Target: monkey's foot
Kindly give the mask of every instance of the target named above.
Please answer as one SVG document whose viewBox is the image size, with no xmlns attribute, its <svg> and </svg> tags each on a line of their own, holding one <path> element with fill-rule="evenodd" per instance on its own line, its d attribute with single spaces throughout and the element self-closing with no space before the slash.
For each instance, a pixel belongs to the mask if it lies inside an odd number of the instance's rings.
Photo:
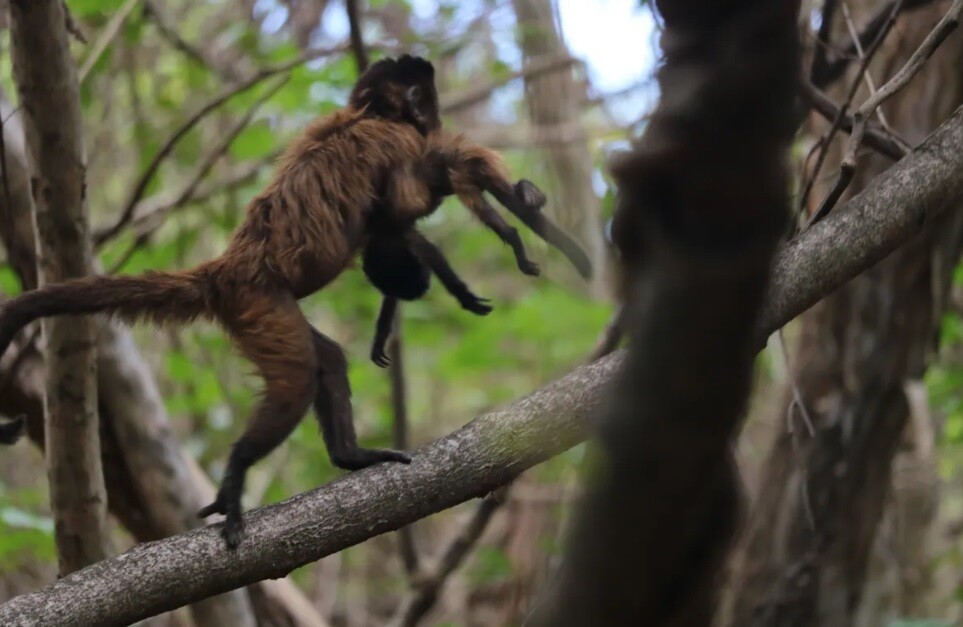
<svg viewBox="0 0 963 627">
<path fill-rule="evenodd" d="M 0 443 L 8 445 L 13 444 L 23 435 L 25 426 L 25 415 L 21 414 L 13 418 L 9 421 L 5 423 L 0 423 Z"/>
<path fill-rule="evenodd" d="M 384 345 L 379 345 L 377 346 L 373 346 L 371 352 L 370 357 L 373 362 L 380 367 L 384 368 L 390 365 L 390 360 L 384 349 Z"/>
<path fill-rule="evenodd" d="M 528 207 L 532 209 L 539 209 L 543 207 L 547 201 L 546 195 L 533 183 L 525 179 L 520 179 L 515 186 L 515 193 L 523 202 Z"/>
<path fill-rule="evenodd" d="M 359 448 L 344 452 L 332 454 L 331 459 L 332 463 L 339 468 L 352 471 L 362 469 L 369 466 L 384 462 L 394 462 L 406 464 L 410 464 L 412 459 L 407 453 L 391 449 L 363 449 Z"/>
<path fill-rule="evenodd" d="M 489 303 L 489 299 L 476 296 L 475 294 L 469 292 L 460 299 L 460 303 L 463 308 L 471 312 L 481 316 L 487 315 L 493 311 L 493 307 Z"/>
<path fill-rule="evenodd" d="M 517 259 L 518 266 L 522 273 L 531 276 L 540 276 L 540 268 L 536 263 L 526 258 Z"/>
<path fill-rule="evenodd" d="M 226 520 L 222 523 L 221 536 L 224 538 L 227 548 L 232 550 L 238 547 L 244 536 L 244 527 L 240 511 L 240 504 L 236 503 L 236 507 L 232 507 L 227 503 L 227 499 L 219 492 L 217 497 L 214 502 L 198 511 L 197 516 L 202 519 L 215 514 L 222 514 L 226 516 Z"/>
</svg>

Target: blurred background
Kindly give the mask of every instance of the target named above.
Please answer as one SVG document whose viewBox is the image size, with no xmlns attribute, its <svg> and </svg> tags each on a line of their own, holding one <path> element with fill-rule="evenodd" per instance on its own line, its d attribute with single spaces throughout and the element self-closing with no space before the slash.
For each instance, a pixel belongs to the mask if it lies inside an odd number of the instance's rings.
<svg viewBox="0 0 963 627">
<path fill-rule="evenodd" d="M 368 358 L 380 297 L 356 267 L 301 305 L 312 323 L 343 345 L 348 355 L 356 421 L 361 440 L 367 446 L 391 446 L 402 385 L 410 448 L 416 448 L 563 374 L 586 360 L 615 310 L 612 280 L 613 257 L 603 233 L 616 201 L 605 160 L 642 130 L 658 96 L 654 78 L 660 24 L 647 5 L 631 0 L 477 0 L 461 2 L 371 0 L 362 13 L 363 36 L 374 57 L 409 52 L 433 59 L 446 126 L 502 152 L 514 176 L 533 179 L 550 196 L 546 211 L 581 242 L 599 270 L 590 284 L 523 227 L 520 231 L 544 275 L 533 279 L 518 272 L 509 249 L 453 199 L 420 225 L 477 293 L 491 299 L 495 311 L 482 319 L 465 311 L 435 282 L 424 300 L 401 307 L 403 370 L 378 369 Z M 89 44 L 76 43 L 88 158 L 88 200 L 95 233 L 116 222 L 126 205 L 135 208 L 129 223 L 97 249 L 103 270 L 124 273 L 188 267 L 220 253 L 251 197 L 269 180 L 276 155 L 307 121 L 343 106 L 357 71 L 346 47 L 349 27 L 345 3 L 334 0 L 66 0 Z M 895 464 L 894 493 L 875 547 L 870 581 L 880 583 L 868 600 L 888 617 L 898 602 L 927 609 L 928 615 L 959 616 L 963 607 L 961 473 L 963 428 L 963 271 L 956 267 L 957 254 L 949 257 L 950 297 L 931 311 L 941 341 L 925 374 L 912 380 L 913 434 Z M 533 594 L 549 577 L 578 485 L 581 446 L 526 473 L 513 485 L 462 565 L 449 578 L 423 625 L 521 625 Z M 137 326 L 124 350 L 127 368 L 152 376 L 162 403 L 159 430 L 170 428 L 199 472 L 218 481 L 231 444 L 242 430 L 257 393 L 256 379 L 219 330 L 209 324 L 171 331 Z M 406 538 L 391 533 L 299 569 L 289 577 L 317 616 L 333 625 L 356 627 L 386 625 L 419 584 L 417 562 L 431 564 L 476 515 L 478 503 L 468 503 L 413 525 Z M 23 444 L 0 458 L 0 601 L 55 579 L 57 568 L 42 453 Z M 291 439 L 249 473 L 245 506 L 272 503 L 321 485 L 341 474 L 328 462 L 315 420 L 307 416 Z M 785 429 L 785 401 L 790 359 L 775 338 L 759 358 L 758 386 L 738 453 L 750 493 L 756 490 L 774 432 Z M 149 519 L 150 504 L 125 498 L 123 463 L 106 465 L 116 550 L 178 529 Z M 0 103 L 8 146 L 18 118 L 5 23 L 0 38 Z M 8 297 L 24 287 L 11 250 L 0 270 L 0 289 Z M 936 111 L 903 135 L 918 141 L 945 113 Z M 188 625 L 199 619 L 184 609 L 150 623 Z M 119 438 L 119 459 L 129 458 L 128 444 L 105 424 L 104 441 Z M 266 617 L 261 612 L 258 624 L 325 624 Z M 795 156 L 802 160 L 812 142 L 802 133 Z M 874 1 L 852 1 L 856 16 L 869 12 Z M 787 326 L 787 340 L 801 338 L 804 323 Z M 159 153 L 166 154 L 153 176 L 143 177 Z M 813 20 L 804 30 L 818 29 L 818 3 L 813 3 Z M 191 117 L 197 120 L 181 138 L 171 141 Z M 919 102 L 927 92 L 922 88 L 904 95 Z M 139 198 L 131 196 L 140 181 L 147 184 Z M 833 166 L 817 182 L 831 181 Z"/>
</svg>

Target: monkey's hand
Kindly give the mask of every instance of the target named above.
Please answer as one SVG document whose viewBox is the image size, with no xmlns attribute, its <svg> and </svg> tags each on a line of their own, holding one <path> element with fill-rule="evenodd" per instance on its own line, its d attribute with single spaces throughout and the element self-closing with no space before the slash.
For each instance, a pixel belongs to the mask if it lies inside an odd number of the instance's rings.
<svg viewBox="0 0 963 627">
<path fill-rule="evenodd" d="M 468 291 L 465 295 L 460 296 L 459 301 L 463 308 L 477 315 L 484 316 L 492 312 L 493 308 L 489 303 L 489 299 L 476 296 L 476 295 Z"/>
<path fill-rule="evenodd" d="M 198 518 L 206 518 L 214 514 L 224 514 L 226 518 L 221 529 L 221 534 L 225 541 L 227 548 L 232 550 L 238 547 L 244 536 L 244 527 L 240 511 L 240 503 L 230 504 L 224 494 L 220 490 L 214 502 L 203 508 L 197 514 Z"/>
<path fill-rule="evenodd" d="M 533 183 L 525 179 L 520 179 L 515 186 L 515 194 L 524 203 L 527 208 L 537 210 L 542 208 L 547 201 L 546 195 Z"/>
<path fill-rule="evenodd" d="M 370 356 L 371 360 L 379 367 L 384 368 L 390 365 L 390 360 L 385 351 L 385 343 L 376 341 L 372 346 Z"/>
<path fill-rule="evenodd" d="M 536 263 L 525 257 L 517 257 L 517 263 L 521 272 L 529 276 L 540 276 L 540 268 Z"/>
</svg>

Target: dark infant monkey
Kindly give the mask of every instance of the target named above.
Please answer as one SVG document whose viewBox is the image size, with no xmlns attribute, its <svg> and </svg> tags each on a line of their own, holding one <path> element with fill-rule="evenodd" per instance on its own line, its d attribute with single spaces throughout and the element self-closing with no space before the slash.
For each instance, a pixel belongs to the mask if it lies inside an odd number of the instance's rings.
<svg viewBox="0 0 963 627">
<path fill-rule="evenodd" d="M 391 207 L 372 211 L 367 228 L 369 239 L 363 250 L 363 269 L 369 281 L 384 295 L 370 357 L 378 366 L 385 367 L 389 363 L 385 348 L 399 300 L 417 300 L 427 293 L 432 272 L 464 308 L 479 315 L 487 315 L 492 309 L 487 300 L 476 297 L 453 270 L 441 251 L 412 226 L 406 228 L 393 219 Z M 449 161 L 443 159 L 421 171 L 432 193 L 432 202 L 440 203 L 441 198 L 454 193 L 513 249 L 518 266 L 523 273 L 533 276 L 539 275 L 538 266 L 527 257 L 517 230 L 506 224 L 484 198 L 476 182 L 480 177 L 471 174 L 474 164 L 466 162 L 461 169 L 451 174 L 445 170 Z M 584 277 L 591 276 L 591 265 L 586 254 L 574 240 L 550 221 L 539 211 L 546 201 L 545 195 L 531 181 L 521 180 L 511 189 L 496 185 L 489 190 L 497 199 L 547 242 L 562 251 Z M 420 65 L 419 70 L 427 82 L 417 89 L 419 107 L 414 111 L 421 119 L 414 123 L 418 131 L 444 141 L 440 128 L 422 120 L 438 120 L 439 107 L 431 64 L 425 60 L 404 57 L 399 61 Z M 369 71 L 367 85 L 375 86 L 380 73 Z"/>
</svg>

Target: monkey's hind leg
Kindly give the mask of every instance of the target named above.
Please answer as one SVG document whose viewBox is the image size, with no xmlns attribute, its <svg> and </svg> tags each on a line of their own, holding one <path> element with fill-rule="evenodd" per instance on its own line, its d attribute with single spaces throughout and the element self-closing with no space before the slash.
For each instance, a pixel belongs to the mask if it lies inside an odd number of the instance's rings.
<svg viewBox="0 0 963 627">
<path fill-rule="evenodd" d="M 245 432 L 233 445 L 224 476 L 215 501 L 201 510 L 197 515 L 202 518 L 218 513 L 227 516 L 221 532 L 229 549 L 237 548 L 243 537 L 241 502 L 246 472 L 254 464 L 268 454 L 287 438 L 307 411 L 315 395 L 317 359 L 312 340 L 311 328 L 291 296 L 286 295 L 279 298 L 259 297 L 236 318 L 228 321 L 228 329 L 243 354 L 256 365 L 265 383 L 263 395 Z"/>
<path fill-rule="evenodd" d="M 312 327 L 313 344 L 318 358 L 318 382 L 314 406 L 331 461 L 337 467 L 348 470 L 356 470 L 379 463 L 392 461 L 407 464 L 411 462 L 411 457 L 403 452 L 390 449 L 364 449 L 359 447 L 353 421 L 350 386 L 347 374 L 347 363 L 344 353 L 338 344 Z"/>
</svg>

